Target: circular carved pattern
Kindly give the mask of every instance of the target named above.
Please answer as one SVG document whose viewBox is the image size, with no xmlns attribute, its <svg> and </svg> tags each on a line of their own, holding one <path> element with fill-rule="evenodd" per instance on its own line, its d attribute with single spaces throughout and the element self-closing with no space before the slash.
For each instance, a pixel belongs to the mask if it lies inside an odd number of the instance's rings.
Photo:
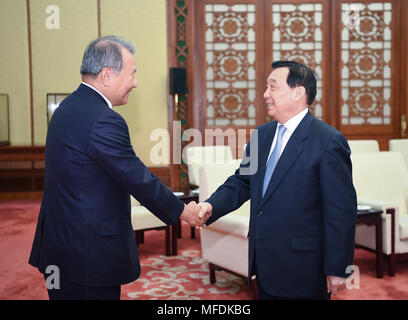
<svg viewBox="0 0 408 320">
<path fill-rule="evenodd" d="M 248 104 L 249 106 L 247 89 L 221 89 L 217 88 L 219 89 L 215 89 L 215 100 L 213 104 L 215 111 L 215 116 L 221 118 L 233 119 L 241 117 L 248 117 Z"/>
<path fill-rule="evenodd" d="M 361 110 L 371 110 L 375 109 L 375 99 L 372 94 L 371 94 L 364 93 L 360 95 L 359 94 L 357 103 Z"/>
<path fill-rule="evenodd" d="M 245 13 L 234 12 L 232 11 L 228 11 L 226 12 L 216 12 L 213 14 L 214 22 L 211 28 L 214 33 L 214 42 L 247 42 L 247 36 L 249 28 L 250 28 L 247 22 Z"/>
<path fill-rule="evenodd" d="M 373 34 L 374 31 L 375 33 L 375 23 L 373 17 L 366 17 L 360 20 L 360 32 L 366 34 Z"/>
<path fill-rule="evenodd" d="M 224 96 L 223 98 L 224 102 L 223 107 L 229 112 L 236 112 L 236 111 L 239 107 L 239 103 L 237 97 L 235 96 Z"/>
<path fill-rule="evenodd" d="M 212 66 L 215 73 L 215 80 L 230 81 L 237 81 L 242 80 L 247 81 L 248 67 L 249 65 L 246 56 L 245 52 L 241 52 L 232 50 L 227 50 L 226 52 L 222 51 L 218 51 L 214 52 L 214 62 Z"/>
<path fill-rule="evenodd" d="M 224 70 L 228 73 L 236 73 L 238 69 L 239 60 L 238 62 L 237 59 L 229 57 L 225 59 L 224 60 L 224 65 L 223 63 Z"/>
<path fill-rule="evenodd" d="M 280 31 L 281 35 L 281 41 L 288 42 L 296 42 L 296 43 L 309 41 L 314 43 L 314 34 L 317 27 L 314 20 L 314 12 L 302 12 L 298 9 L 293 12 L 287 12 L 281 13 L 281 22 L 278 27 Z"/>
<path fill-rule="evenodd" d="M 366 8 L 360 12 L 359 19 L 359 27 L 351 29 L 350 37 L 349 41 L 383 41 L 384 29 L 385 28 L 383 12 L 379 11 L 371 11 Z"/>
<path fill-rule="evenodd" d="M 227 19 L 223 24 L 223 30 L 226 35 L 232 36 L 236 35 L 239 29 L 237 22 L 238 21 L 236 21 L 232 19 Z"/>
<path fill-rule="evenodd" d="M 362 56 L 357 63 L 361 72 L 368 72 L 372 71 L 375 67 L 375 64 L 372 58 L 373 57 L 366 56 Z"/>
<path fill-rule="evenodd" d="M 377 79 L 382 78 L 382 74 L 383 56 L 382 50 L 373 49 L 367 48 L 357 50 L 350 50 L 350 59 L 346 64 L 350 71 L 350 79 L 359 79 L 366 80 Z"/>
<path fill-rule="evenodd" d="M 291 32 L 292 35 L 300 35 L 305 33 L 307 29 L 308 29 L 306 24 L 305 23 L 304 19 L 303 19 L 296 18 L 292 20 L 290 25 L 289 28 Z"/>
<path fill-rule="evenodd" d="M 373 88 L 350 88 L 350 97 L 347 101 L 347 105 L 351 106 L 351 116 L 357 116 L 365 118 L 380 116 L 382 115 L 383 106 L 385 102 L 383 98 L 381 93 L 381 89 Z"/>
</svg>

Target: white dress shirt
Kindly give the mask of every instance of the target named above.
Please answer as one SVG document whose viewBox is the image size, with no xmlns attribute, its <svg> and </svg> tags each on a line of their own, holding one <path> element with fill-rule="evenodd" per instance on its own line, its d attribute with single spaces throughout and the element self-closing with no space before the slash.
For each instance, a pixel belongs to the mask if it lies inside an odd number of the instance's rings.
<svg viewBox="0 0 408 320">
<path fill-rule="evenodd" d="M 89 84 L 85 82 L 83 82 L 81 83 L 89 87 L 95 91 L 102 96 L 107 103 L 110 108 L 112 109 L 112 103 L 99 91 L 95 88 Z"/>
<path fill-rule="evenodd" d="M 308 108 L 305 108 L 305 109 L 287 121 L 286 123 L 282 124 L 278 123 L 277 129 L 275 132 L 274 138 L 271 147 L 268 158 L 268 160 L 276 144 L 277 137 L 279 126 L 283 125 L 287 128 L 283 136 L 282 145 L 281 150 L 279 156 L 280 157 L 288 142 L 291 136 L 299 124 L 308 112 Z"/>
</svg>

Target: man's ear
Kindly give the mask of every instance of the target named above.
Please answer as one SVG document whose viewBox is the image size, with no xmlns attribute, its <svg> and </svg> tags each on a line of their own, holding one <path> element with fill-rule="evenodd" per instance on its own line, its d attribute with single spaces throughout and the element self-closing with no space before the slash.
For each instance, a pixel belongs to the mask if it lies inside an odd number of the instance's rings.
<svg viewBox="0 0 408 320">
<path fill-rule="evenodd" d="M 101 71 L 99 75 L 101 82 L 105 87 L 109 87 L 111 85 L 112 77 L 112 71 L 110 68 L 106 67 L 104 67 Z"/>
<path fill-rule="evenodd" d="M 301 86 L 299 86 L 295 88 L 295 95 L 294 97 L 295 101 L 299 101 L 305 96 L 306 90 L 305 92 L 305 87 Z"/>
</svg>

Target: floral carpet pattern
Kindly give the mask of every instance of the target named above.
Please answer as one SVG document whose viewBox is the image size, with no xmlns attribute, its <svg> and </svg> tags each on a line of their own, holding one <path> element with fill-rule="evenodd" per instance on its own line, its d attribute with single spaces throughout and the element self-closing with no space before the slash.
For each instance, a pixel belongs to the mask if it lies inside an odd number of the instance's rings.
<svg viewBox="0 0 408 320">
<path fill-rule="evenodd" d="M 168 256 L 160 255 L 159 257 L 149 258 L 146 262 L 141 264 L 142 270 L 142 276 L 133 284 L 136 288 L 126 295 L 131 299 L 186 300 L 193 300 L 208 299 L 210 295 L 236 295 L 246 284 L 243 279 L 234 275 L 224 272 L 217 272 L 217 280 L 214 285 L 210 284 L 209 279 L 208 263 L 200 257 L 201 253 L 199 250 L 186 250 L 177 256 Z"/>
<path fill-rule="evenodd" d="M 190 238 L 189 226 L 183 223 L 182 238 L 178 239 L 178 256 L 165 256 L 165 232 L 152 230 L 145 232 L 145 242 L 138 247 L 141 266 L 141 275 L 136 281 L 122 286 L 121 291 L 121 299 L 127 300 L 249 300 L 253 298 L 252 293 L 243 279 L 223 271 L 216 271 L 216 284 L 209 284 L 208 263 L 201 258 L 201 250 L 200 235 L 197 231 L 195 239 Z M 48 296 L 43 276 L 34 268 L 27 263 L 29 257 L 34 236 L 40 205 L 40 200 L 12 200 L 8 201 L 0 201 L 0 300 L 47 300 Z M 376 277 L 375 260 L 375 254 L 362 249 L 355 249 L 355 263 L 360 269 L 359 289 L 341 291 L 333 300 L 408 300 L 408 260 L 397 263 L 396 275 L 392 277 L 387 274 L 387 262 L 384 260 L 384 278 L 380 279 Z"/>
</svg>

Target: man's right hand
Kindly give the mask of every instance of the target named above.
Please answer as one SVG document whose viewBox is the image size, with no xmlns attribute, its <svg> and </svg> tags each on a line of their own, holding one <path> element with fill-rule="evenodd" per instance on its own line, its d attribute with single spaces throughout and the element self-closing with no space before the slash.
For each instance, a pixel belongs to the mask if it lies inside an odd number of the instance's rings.
<svg viewBox="0 0 408 320">
<path fill-rule="evenodd" d="M 201 228 L 205 223 L 211 215 L 211 212 L 205 213 L 207 212 L 202 212 L 202 207 L 198 205 L 195 201 L 191 201 L 188 205 L 186 205 L 180 217 L 180 219 L 197 228 Z"/>
<path fill-rule="evenodd" d="M 200 213 L 199 211 L 199 216 L 202 217 L 208 216 L 207 221 L 210 216 L 211 216 L 213 208 L 211 204 L 207 202 L 202 202 L 198 204 L 201 208 Z"/>
</svg>

